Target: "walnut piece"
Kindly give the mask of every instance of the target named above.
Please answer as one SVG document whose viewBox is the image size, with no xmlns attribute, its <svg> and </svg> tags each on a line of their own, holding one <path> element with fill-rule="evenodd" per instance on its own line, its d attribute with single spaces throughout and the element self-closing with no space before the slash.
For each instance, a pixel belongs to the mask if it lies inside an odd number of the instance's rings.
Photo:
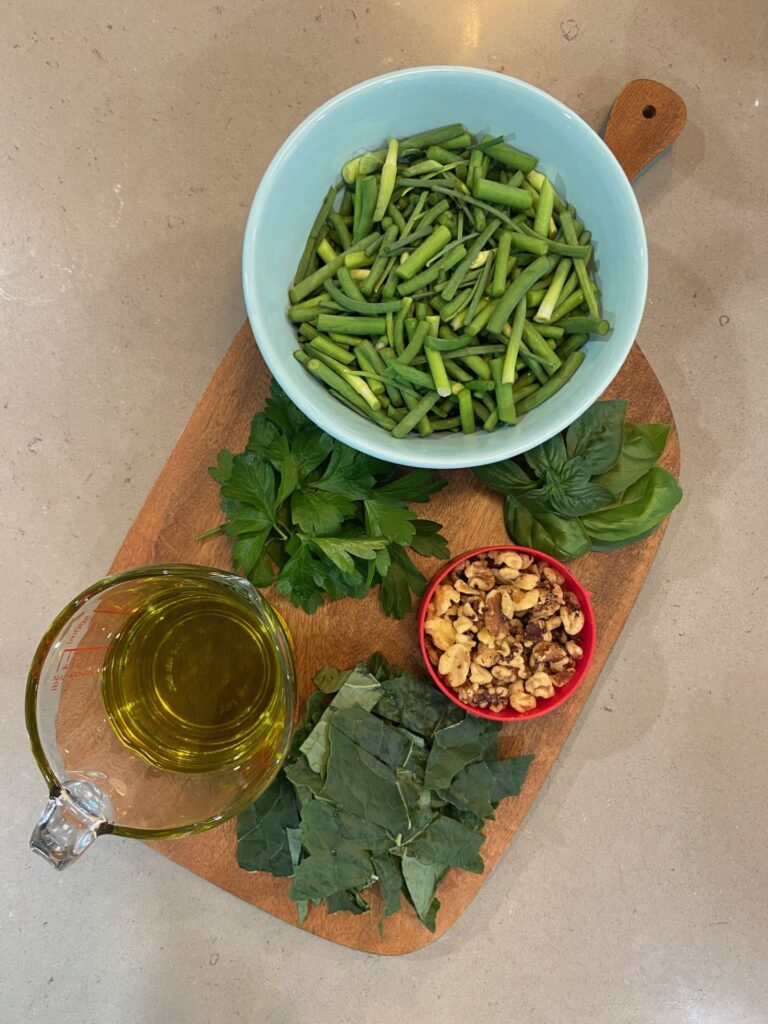
<svg viewBox="0 0 768 1024">
<path fill-rule="evenodd" d="M 446 650 L 440 658 L 438 665 L 438 670 L 440 674 L 452 688 L 457 689 L 462 686 L 466 679 L 470 668 L 470 656 L 469 651 L 464 645 L 455 644 Z"/>
<path fill-rule="evenodd" d="M 445 618 L 435 617 L 425 621 L 425 630 L 431 637 L 435 647 L 443 651 L 447 651 L 455 641 L 456 631 L 452 623 Z"/>
<path fill-rule="evenodd" d="M 520 713 L 536 708 L 538 700 L 550 698 L 575 676 L 577 662 L 584 653 L 579 637 L 584 625 L 584 615 L 574 594 L 564 590 L 564 575 L 543 561 L 521 552 L 501 550 L 468 559 L 453 568 L 448 578 L 437 588 L 428 607 L 425 628 L 425 649 L 429 660 L 464 705 L 497 713 L 509 708 Z"/>
</svg>

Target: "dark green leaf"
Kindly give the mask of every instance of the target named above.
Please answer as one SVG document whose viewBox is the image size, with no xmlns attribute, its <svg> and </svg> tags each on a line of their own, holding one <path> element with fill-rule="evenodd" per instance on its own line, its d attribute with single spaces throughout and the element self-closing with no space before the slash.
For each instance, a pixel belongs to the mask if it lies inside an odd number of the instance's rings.
<svg viewBox="0 0 768 1024">
<path fill-rule="evenodd" d="M 567 561 L 579 557 L 590 550 L 590 542 L 585 530 L 580 521 L 559 516 L 528 496 L 528 495 L 507 495 L 504 513 L 507 530 L 510 537 L 517 544 L 539 550 L 560 560 Z"/>
<path fill-rule="evenodd" d="M 209 467 L 209 475 L 216 481 L 221 484 L 226 482 L 230 476 L 235 456 L 230 452 L 226 450 L 221 450 L 218 455 L 217 462 L 217 467 Z"/>
<path fill-rule="evenodd" d="M 468 766 L 458 773 L 448 789 L 441 791 L 441 795 L 457 808 L 461 810 L 469 811 L 480 819 L 494 818 L 493 802 L 491 796 L 493 781 L 489 767 L 484 761 Z"/>
<path fill-rule="evenodd" d="M 449 548 L 446 538 L 439 533 L 442 528 L 441 523 L 420 519 L 414 521 L 415 534 L 410 543 L 410 547 L 422 556 L 444 559 L 449 558 Z"/>
<path fill-rule="evenodd" d="M 374 472 L 377 460 L 336 442 L 329 463 L 321 478 L 313 483 L 314 487 L 324 492 L 340 494 L 352 500 L 362 500 L 371 496 L 373 485 L 375 481 Z"/>
<path fill-rule="evenodd" d="M 442 790 L 447 789 L 460 771 L 468 765 L 483 758 L 490 737 L 495 741 L 501 726 L 496 722 L 468 715 L 461 721 L 443 728 L 435 733 L 426 768 L 425 784 L 429 789 Z"/>
<path fill-rule="evenodd" d="M 329 435 L 314 426 L 310 426 L 299 431 L 293 439 L 291 446 L 291 451 L 296 460 L 300 478 L 304 478 L 318 467 L 331 452 L 335 443 Z"/>
<path fill-rule="evenodd" d="M 435 891 L 441 876 L 441 870 L 434 863 L 423 863 L 414 856 L 408 855 L 402 858 L 402 872 L 409 896 L 420 919 L 433 931 L 435 927 L 435 915 L 432 909 L 435 901 L 434 897 Z"/>
<path fill-rule="evenodd" d="M 324 604 L 323 594 L 314 578 L 323 568 L 306 545 L 302 545 L 297 552 L 288 559 L 280 570 L 276 582 L 276 588 L 280 594 L 290 599 L 293 604 L 311 614 Z"/>
<path fill-rule="evenodd" d="M 270 531 L 268 529 L 253 535 L 240 537 L 234 544 L 232 550 L 232 557 L 233 567 L 243 575 L 249 577 L 259 565 L 264 547 Z"/>
<path fill-rule="evenodd" d="M 408 845 L 404 859 L 403 868 L 405 875 L 405 861 L 412 856 L 424 864 L 432 864 L 440 868 L 452 866 L 476 873 L 483 873 L 484 864 L 479 852 L 485 838 L 454 819 L 440 814 L 421 834 Z"/>
<path fill-rule="evenodd" d="M 339 529 L 344 520 L 355 514 L 355 504 L 343 495 L 316 491 L 310 487 L 297 490 L 293 493 L 290 506 L 292 522 L 304 533 L 308 535 L 332 533 Z"/>
<path fill-rule="evenodd" d="M 295 491 L 299 483 L 299 465 L 297 460 L 291 452 L 287 452 L 279 465 L 280 481 L 275 502 L 277 507 L 281 506 L 286 499 Z"/>
<path fill-rule="evenodd" d="M 533 754 L 499 760 L 486 763 L 491 777 L 490 799 L 494 805 L 507 796 L 518 795 L 521 789 L 531 763 L 534 758 Z"/>
<path fill-rule="evenodd" d="M 269 788 L 247 810 L 240 814 L 237 820 L 237 840 L 236 855 L 239 866 L 247 871 L 266 871 L 278 876 L 292 875 L 293 868 L 286 830 L 299 826 L 299 812 L 292 785 L 281 771 Z"/>
<path fill-rule="evenodd" d="M 295 760 L 287 764 L 284 769 L 285 775 L 292 784 L 296 787 L 304 787 L 312 791 L 315 796 L 318 796 L 323 785 L 323 779 L 319 774 L 311 769 L 305 755 L 301 753 Z"/>
<path fill-rule="evenodd" d="M 606 488 L 617 497 L 638 480 L 650 469 L 654 466 L 663 453 L 671 428 L 668 424 L 643 424 L 625 423 L 623 433 L 623 441 L 618 460 L 610 470 L 595 478 L 594 482 Z"/>
<path fill-rule="evenodd" d="M 628 542 L 626 540 L 610 542 L 599 540 L 592 538 L 592 550 L 601 553 L 608 553 L 627 546 Z M 633 544 L 641 542 L 656 533 L 659 528 L 658 526 L 652 528 L 645 532 L 633 537 L 631 543 Z"/>
<path fill-rule="evenodd" d="M 317 689 L 327 694 L 334 693 L 340 688 L 345 680 L 348 676 L 350 672 L 344 672 L 331 666 L 327 666 L 319 670 L 312 679 L 313 683 Z"/>
<path fill-rule="evenodd" d="M 379 538 L 327 537 L 311 537 L 308 541 L 316 547 L 345 574 L 354 574 L 356 570 L 353 558 L 356 557 L 367 561 L 375 559 L 377 551 L 382 549 L 385 545 L 385 541 Z"/>
<path fill-rule="evenodd" d="M 339 710 L 332 717 L 332 728 L 340 730 L 351 740 L 380 760 L 394 768 L 399 768 L 406 765 L 413 746 L 412 742 L 401 732 L 375 715 L 362 709 L 358 704 Z"/>
<path fill-rule="evenodd" d="M 386 615 L 400 619 L 410 610 L 412 601 L 411 590 L 419 597 L 426 584 L 425 578 L 415 566 L 405 551 L 398 545 L 392 544 L 388 549 L 392 564 L 386 577 L 382 580 L 380 598 L 382 608 Z"/>
<path fill-rule="evenodd" d="M 448 480 L 434 475 L 430 470 L 422 469 L 405 473 L 391 482 L 377 487 L 375 492 L 376 496 L 383 495 L 409 502 L 427 502 L 432 494 L 437 492 L 447 485 Z"/>
<path fill-rule="evenodd" d="M 369 535 L 384 538 L 388 541 L 404 545 L 410 544 L 415 534 L 414 520 L 417 515 L 400 502 L 394 499 L 375 497 L 364 501 L 366 530 Z"/>
<path fill-rule="evenodd" d="M 308 853 L 313 854 L 332 850 L 350 854 L 371 852 L 380 854 L 386 852 L 392 845 L 392 839 L 384 828 L 340 809 L 321 799 L 314 800 L 302 809 L 301 822 L 302 842 Z"/>
<path fill-rule="evenodd" d="M 541 498 L 558 514 L 568 518 L 575 518 L 603 507 L 613 501 L 613 495 L 605 488 L 591 481 L 589 471 L 583 456 L 577 456 L 564 464 L 559 474 L 546 471 L 544 487 L 530 494 L 531 498 Z"/>
<path fill-rule="evenodd" d="M 401 891 L 404 884 L 400 859 L 387 853 L 373 855 L 373 864 L 375 873 L 378 879 L 383 901 L 382 920 L 398 911 L 401 904 Z"/>
<path fill-rule="evenodd" d="M 266 458 L 268 452 L 273 453 L 279 437 L 279 433 L 275 424 L 269 421 L 263 412 L 259 412 L 252 419 L 249 439 L 247 445 L 247 450 L 255 452 Z"/>
<path fill-rule="evenodd" d="M 548 474 L 558 475 L 562 470 L 567 460 L 568 456 L 562 435 L 558 433 L 553 437 L 525 453 L 525 459 L 532 470 L 542 479 Z"/>
<path fill-rule="evenodd" d="M 388 573 L 391 566 L 391 558 L 388 550 L 386 547 L 377 552 L 375 562 L 375 571 L 380 577 L 385 578 Z M 373 575 L 369 583 L 373 584 Z M 371 567 L 369 564 L 368 568 L 370 572 Z"/>
<path fill-rule="evenodd" d="M 432 685 L 408 673 L 404 673 L 398 677 L 381 681 L 381 696 L 374 710 L 377 715 L 396 722 L 409 731 L 424 737 L 431 737 L 435 731 L 447 725 L 464 720 L 465 713 L 445 697 Z"/>
<path fill-rule="evenodd" d="M 351 572 L 343 572 L 332 562 L 323 555 L 318 562 L 315 574 L 315 581 L 318 587 L 326 592 L 332 601 L 344 597 L 353 597 L 360 598 L 366 595 L 369 586 L 361 573 L 355 569 Z M 375 562 L 369 562 L 368 566 L 373 566 Z"/>
<path fill-rule="evenodd" d="M 275 523 L 275 474 L 271 466 L 253 453 L 235 456 L 229 480 L 221 486 L 221 493 L 224 498 L 246 503 L 250 520 L 248 532 L 269 528 Z"/>
<path fill-rule="evenodd" d="M 381 688 L 380 683 L 366 671 L 365 666 L 359 666 L 347 672 L 345 680 L 320 718 L 312 732 L 302 744 L 300 749 L 305 756 L 312 770 L 325 777 L 326 766 L 329 752 L 329 728 L 330 720 L 337 710 L 357 705 L 367 711 L 371 710 L 380 698 Z"/>
<path fill-rule="evenodd" d="M 313 427 L 310 420 L 294 405 L 274 379 L 271 385 L 271 393 L 267 400 L 264 415 L 290 438 L 300 430 L 306 427 Z"/>
<path fill-rule="evenodd" d="M 329 732 L 330 750 L 327 764 L 325 785 L 321 795 L 323 799 L 332 801 L 348 812 L 380 825 L 395 834 L 403 832 L 408 828 L 409 818 L 392 768 L 371 755 L 338 730 L 334 730 L 332 720 Z"/>
<path fill-rule="evenodd" d="M 628 488 L 617 503 L 582 518 L 582 523 L 590 538 L 605 543 L 621 542 L 629 544 L 656 528 L 676 506 L 682 498 L 682 491 L 678 483 L 666 469 L 656 466 Z"/>
<path fill-rule="evenodd" d="M 535 486 L 535 482 L 510 458 L 509 460 L 497 463 L 473 468 L 474 475 L 488 487 L 503 494 L 513 494 L 530 490 Z"/>
<path fill-rule="evenodd" d="M 373 879 L 373 866 L 369 857 L 360 853 L 337 853 L 329 850 L 312 854 L 303 860 L 298 866 L 294 875 L 294 881 L 289 893 L 291 900 L 323 900 L 336 893 L 349 889 L 360 889 L 371 883 Z"/>
<path fill-rule="evenodd" d="M 306 720 L 310 726 L 314 726 L 330 703 L 332 699 L 332 695 L 327 692 L 318 692 L 310 695 L 307 700 L 305 714 Z"/>
<path fill-rule="evenodd" d="M 286 835 L 292 864 L 294 873 L 300 862 L 302 857 L 302 849 L 300 828 L 286 828 Z M 302 900 L 297 902 L 298 920 L 299 925 L 303 924 L 308 912 L 308 901 Z"/>
<path fill-rule="evenodd" d="M 393 665 L 386 659 L 382 653 L 377 651 L 372 654 L 368 659 L 365 666 L 368 673 L 375 677 L 380 682 L 402 674 L 403 670 L 398 666 Z"/>
<path fill-rule="evenodd" d="M 266 548 L 260 556 L 256 563 L 248 574 L 248 578 L 256 587 L 263 588 L 269 587 L 273 584 L 276 573 L 276 568 Z M 233 564 L 237 564 L 233 556 Z"/>
<path fill-rule="evenodd" d="M 613 400 L 609 401 L 598 401 L 583 413 L 567 430 L 565 443 L 570 459 L 580 455 L 585 457 L 591 475 L 597 475 L 608 471 L 617 461 L 622 445 L 624 421 L 628 404 L 626 400 Z"/>
<path fill-rule="evenodd" d="M 347 911 L 357 915 L 368 912 L 370 907 L 360 894 L 349 889 L 339 893 L 335 893 L 328 897 L 327 904 L 328 913 L 331 914 L 343 911 Z"/>
</svg>

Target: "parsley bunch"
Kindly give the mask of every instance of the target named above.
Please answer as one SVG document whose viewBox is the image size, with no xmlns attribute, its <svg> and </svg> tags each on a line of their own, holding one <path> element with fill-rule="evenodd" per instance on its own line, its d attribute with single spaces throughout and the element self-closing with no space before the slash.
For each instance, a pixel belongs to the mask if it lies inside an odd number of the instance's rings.
<svg viewBox="0 0 768 1024">
<path fill-rule="evenodd" d="M 396 476 L 396 467 L 349 448 L 312 424 L 274 381 L 264 412 L 255 415 L 245 451 L 237 455 L 223 449 L 210 473 L 220 485 L 223 509 L 228 520 L 217 529 L 233 539 L 233 566 L 259 588 L 275 584 L 278 592 L 311 615 L 329 598 L 362 597 L 379 582 L 382 610 L 391 617 L 402 618 L 412 606 L 412 593 L 421 594 L 426 581 L 409 556 L 407 548 L 423 556 L 445 559 L 449 553 L 440 523 L 421 519 L 404 502 L 424 503 L 447 482 L 423 469 Z"/>
</svg>

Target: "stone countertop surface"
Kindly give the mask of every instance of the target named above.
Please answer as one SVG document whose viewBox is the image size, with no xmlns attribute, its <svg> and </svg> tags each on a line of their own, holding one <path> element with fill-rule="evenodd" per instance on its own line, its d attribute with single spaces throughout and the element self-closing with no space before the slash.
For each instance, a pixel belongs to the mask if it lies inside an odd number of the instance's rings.
<svg viewBox="0 0 768 1024">
<path fill-rule="evenodd" d="M 2 565 L 0 668 L 4 829 L 0 838 L 0 947 L 3 965 L 2 1020 L 65 1024 L 254 1021 L 264 1024 L 373 1024 L 390 1018 L 459 1024 L 764 1024 L 768 1019 L 768 943 L 766 602 L 768 379 L 765 370 L 768 133 L 765 4 L 598 0 L 442 0 L 149 2 L 3 2 L 0 40 L 0 276 Z M 271 156 L 290 130 L 318 104 L 356 81 L 397 68 L 432 63 L 463 64 L 505 71 L 551 92 L 600 129 L 622 84 L 636 77 L 658 78 L 682 94 L 689 119 L 680 141 L 635 184 L 650 239 L 650 288 L 639 340 L 670 398 L 682 441 L 684 495 L 639 600 L 591 698 L 518 836 L 464 917 L 437 943 L 409 956 L 389 960 L 343 949 L 289 927 L 207 884 L 133 840 L 104 840 L 73 870 L 60 876 L 28 852 L 26 840 L 46 796 L 23 731 L 23 683 L 29 660 L 51 617 L 73 594 L 103 573 L 244 315 L 239 272 L 241 236 L 252 194 Z"/>
</svg>

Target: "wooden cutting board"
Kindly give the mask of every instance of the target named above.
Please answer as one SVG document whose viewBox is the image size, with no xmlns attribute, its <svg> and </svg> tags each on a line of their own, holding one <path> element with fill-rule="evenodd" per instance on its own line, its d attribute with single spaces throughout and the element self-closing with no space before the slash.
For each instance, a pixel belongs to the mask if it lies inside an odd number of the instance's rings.
<svg viewBox="0 0 768 1024">
<path fill-rule="evenodd" d="M 533 752 L 536 757 L 520 796 L 502 801 L 495 821 L 487 823 L 483 855 L 487 871 L 481 876 L 453 869 L 439 888 L 441 906 L 434 935 L 425 929 L 409 906 L 387 921 L 383 936 L 378 931 L 378 893 L 371 895 L 372 913 L 358 916 L 312 908 L 302 928 L 343 945 L 381 954 L 402 954 L 428 944 L 455 923 L 474 897 L 515 834 L 585 703 L 638 595 L 664 533 L 663 528 L 641 544 L 610 554 L 588 554 L 571 566 L 592 595 L 599 637 L 593 665 L 583 685 L 564 705 L 542 718 L 506 725 L 500 739 L 501 757 Z M 246 444 L 252 414 L 263 406 L 271 381 L 247 323 L 237 334 L 157 480 L 112 565 L 113 571 L 146 564 L 184 562 L 231 568 L 229 542 L 220 535 L 199 543 L 195 538 L 221 521 L 218 488 L 206 472 L 223 446 L 237 452 Z M 310 617 L 272 593 L 267 595 L 284 616 L 294 639 L 300 700 L 311 690 L 311 677 L 321 665 L 351 666 L 376 650 L 413 671 L 421 670 L 415 611 L 399 622 L 386 618 L 380 611 L 377 591 L 361 601 L 347 599 L 329 604 Z M 292 924 L 297 924 L 295 907 L 288 898 L 289 880 L 241 870 L 235 861 L 235 827 L 232 821 L 201 835 L 152 844 L 157 851 L 222 888 Z M 628 84 L 613 108 L 623 112 L 618 126 L 612 117 L 605 135 L 623 166 L 632 177 L 680 133 L 686 112 L 679 98 L 658 83 L 642 81 Z M 501 496 L 482 487 L 469 471 L 448 472 L 449 484 L 428 505 L 428 516 L 442 522 L 453 554 L 482 544 L 505 543 Z M 628 418 L 637 422 L 674 422 L 664 391 L 637 344 L 605 396 L 629 399 Z M 673 429 L 662 463 L 676 475 L 679 470 L 679 442 Z M 420 559 L 420 566 L 428 577 L 439 568 L 437 561 Z"/>
</svg>

